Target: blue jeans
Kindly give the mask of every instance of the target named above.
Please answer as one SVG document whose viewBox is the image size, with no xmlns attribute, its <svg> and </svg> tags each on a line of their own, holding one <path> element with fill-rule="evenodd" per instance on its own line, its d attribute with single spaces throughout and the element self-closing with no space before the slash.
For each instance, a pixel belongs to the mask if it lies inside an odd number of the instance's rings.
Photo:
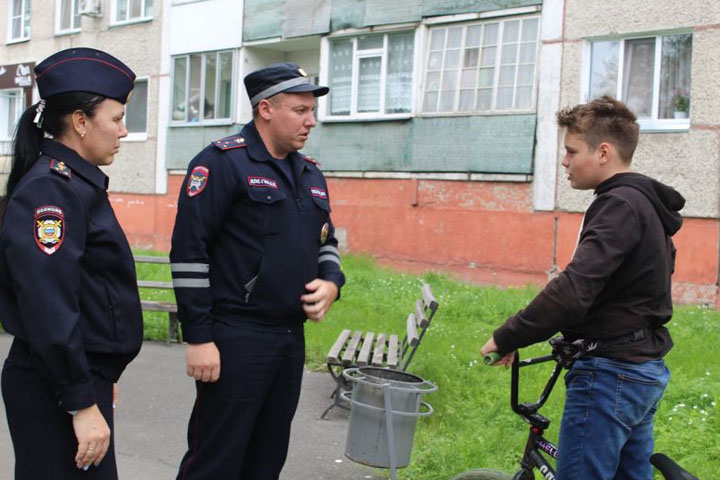
<svg viewBox="0 0 720 480">
<path fill-rule="evenodd" d="M 650 361 L 638 364 L 597 357 L 579 358 L 565 376 L 566 388 L 566 398 L 559 439 L 559 452 L 557 460 L 557 480 L 652 480 L 653 474 L 649 459 L 653 450 L 653 423 L 656 410 L 670 377 L 670 373 L 663 360 Z"/>
</svg>

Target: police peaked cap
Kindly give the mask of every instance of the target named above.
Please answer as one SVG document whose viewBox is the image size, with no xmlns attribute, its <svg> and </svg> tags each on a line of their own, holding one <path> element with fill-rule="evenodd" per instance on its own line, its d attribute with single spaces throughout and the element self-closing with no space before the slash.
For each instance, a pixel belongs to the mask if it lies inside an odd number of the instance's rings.
<svg viewBox="0 0 720 480">
<path fill-rule="evenodd" d="M 329 91 L 329 87 L 315 85 L 310 82 L 305 71 L 297 65 L 289 62 L 273 64 L 272 65 L 255 71 L 247 75 L 244 79 L 245 86 L 252 106 L 254 107 L 262 100 L 273 96 L 279 93 L 293 93 L 312 92 L 316 97 L 326 95 Z"/>
<path fill-rule="evenodd" d="M 44 60 L 34 68 L 38 88 L 41 98 L 45 99 L 58 94 L 73 92 L 83 92 L 92 93 L 116 100 L 125 105 L 130 91 L 134 88 L 135 74 L 129 67 L 119 60 L 106 52 L 90 48 L 72 48 L 57 52 Z"/>
</svg>

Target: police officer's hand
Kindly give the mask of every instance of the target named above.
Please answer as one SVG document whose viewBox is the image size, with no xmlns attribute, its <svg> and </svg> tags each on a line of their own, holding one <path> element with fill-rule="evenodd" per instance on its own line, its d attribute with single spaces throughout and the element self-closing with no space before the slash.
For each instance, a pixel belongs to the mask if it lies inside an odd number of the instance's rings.
<svg viewBox="0 0 720 480">
<path fill-rule="evenodd" d="M 492 352 L 499 352 L 499 348 L 495 342 L 494 337 L 491 336 L 490 338 L 482 348 L 481 351 L 481 355 L 486 355 Z M 513 362 L 515 356 L 515 352 L 511 352 L 503 356 L 496 362 L 492 365 L 500 366 L 498 365 L 503 365 L 509 369 Z"/>
<path fill-rule="evenodd" d="M 187 375 L 198 381 L 207 382 L 215 382 L 219 379 L 220 373 L 220 354 L 214 342 L 209 342 L 198 344 L 188 344 L 186 358 L 187 356 Z"/>
<path fill-rule="evenodd" d="M 73 427 L 75 435 L 78 441 L 78 449 L 75 458 L 77 468 L 86 468 L 92 465 L 98 466 L 107 453 L 110 443 L 111 430 L 96 404 L 91 407 L 79 410 L 73 417 Z"/>
<path fill-rule="evenodd" d="M 333 302 L 337 299 L 338 293 L 337 285 L 333 282 L 319 279 L 316 279 L 305 285 L 305 289 L 311 292 L 300 297 L 303 304 L 303 308 L 308 318 L 314 321 L 320 321 L 328 311 Z"/>
</svg>

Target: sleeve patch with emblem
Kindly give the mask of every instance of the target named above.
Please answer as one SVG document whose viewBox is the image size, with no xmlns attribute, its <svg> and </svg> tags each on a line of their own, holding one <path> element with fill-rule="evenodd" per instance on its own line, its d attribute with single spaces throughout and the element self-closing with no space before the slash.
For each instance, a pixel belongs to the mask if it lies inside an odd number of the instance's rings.
<svg viewBox="0 0 720 480">
<path fill-rule="evenodd" d="M 191 172 L 187 184 L 187 194 L 189 197 L 193 197 L 201 193 L 207 185 L 209 174 L 209 168 L 202 166 L 196 166 Z"/>
<path fill-rule="evenodd" d="M 64 213 L 62 209 L 56 206 L 50 205 L 38 207 L 35 211 L 33 224 L 35 241 L 42 252 L 51 255 L 57 251 L 63 242 L 65 234 L 65 228 Z"/>
</svg>

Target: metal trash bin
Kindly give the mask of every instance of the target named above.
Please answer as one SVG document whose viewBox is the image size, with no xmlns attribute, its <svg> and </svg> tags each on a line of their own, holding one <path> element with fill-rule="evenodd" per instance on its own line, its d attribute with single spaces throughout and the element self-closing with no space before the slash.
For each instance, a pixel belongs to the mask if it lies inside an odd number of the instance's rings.
<svg viewBox="0 0 720 480">
<path fill-rule="evenodd" d="M 421 399 L 422 395 L 436 391 L 438 387 L 415 375 L 392 369 L 372 367 L 347 368 L 342 375 L 349 381 L 355 384 L 351 392 L 342 392 L 343 398 L 351 404 L 351 412 L 346 445 L 345 455 L 353 461 L 370 466 L 391 469 L 392 478 L 395 479 L 395 469 L 405 467 L 409 464 L 417 418 L 432 415 L 433 411 L 432 407 Z M 426 410 L 421 412 L 421 405 Z"/>
</svg>

